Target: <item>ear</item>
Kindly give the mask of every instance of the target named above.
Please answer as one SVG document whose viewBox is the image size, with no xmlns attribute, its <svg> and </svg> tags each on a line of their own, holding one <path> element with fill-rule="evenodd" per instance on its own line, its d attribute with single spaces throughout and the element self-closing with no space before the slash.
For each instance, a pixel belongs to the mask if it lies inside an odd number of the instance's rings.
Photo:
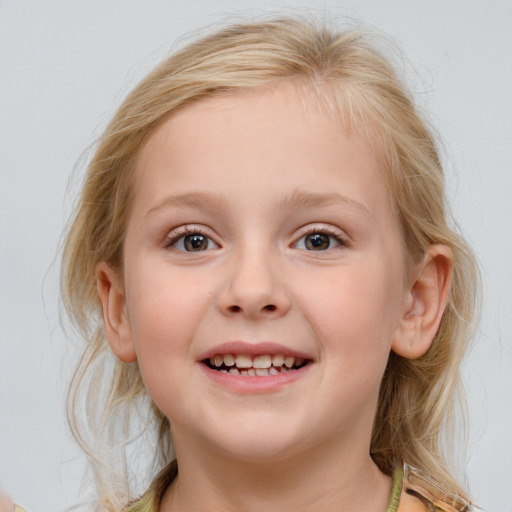
<svg viewBox="0 0 512 512">
<path fill-rule="evenodd" d="M 137 357 L 132 337 L 131 327 L 129 321 L 126 309 L 126 302 L 124 286 L 122 277 L 119 272 L 103 261 L 96 264 L 96 278 L 97 288 L 102 307 L 104 326 L 108 342 L 112 350 L 120 360 L 128 363 L 135 361 Z"/>
<path fill-rule="evenodd" d="M 403 312 L 398 330 L 392 345 L 392 349 L 396 354 L 408 358 L 416 358 L 425 354 L 430 347 L 437 332 L 447 303 L 450 289 L 453 263 L 453 252 L 448 246 L 440 245 L 432 245 L 422 261 L 417 265 L 411 284 L 408 288 Z"/>
</svg>

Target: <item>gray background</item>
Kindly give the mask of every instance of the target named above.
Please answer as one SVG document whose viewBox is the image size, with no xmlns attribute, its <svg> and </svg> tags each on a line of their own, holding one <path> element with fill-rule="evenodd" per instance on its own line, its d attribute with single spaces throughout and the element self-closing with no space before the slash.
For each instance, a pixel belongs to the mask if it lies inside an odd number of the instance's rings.
<svg viewBox="0 0 512 512">
<path fill-rule="evenodd" d="M 65 389 L 75 351 L 60 330 L 58 295 L 58 241 L 76 189 L 72 182 L 66 193 L 71 172 L 82 152 L 99 133 L 125 93 L 166 52 L 177 38 L 236 11 L 246 13 L 274 10 L 288 12 L 304 6 L 339 16 L 352 15 L 378 27 L 396 39 L 418 72 L 413 78 L 416 91 L 446 141 L 446 166 L 455 215 L 473 245 L 482 264 L 485 289 L 482 325 L 463 371 L 468 389 L 471 419 L 467 469 L 470 487 L 476 500 L 493 512 L 512 511 L 512 334 L 512 207 L 509 200 L 512 187 L 512 0 L 434 0 L 355 0 L 343 2 L 227 0 L 221 1 L 105 0 L 2 0 L 0 8 L 0 485 L 34 512 L 53 512 L 75 503 L 83 471 L 83 459 L 67 431 L 64 406 Z"/>
</svg>

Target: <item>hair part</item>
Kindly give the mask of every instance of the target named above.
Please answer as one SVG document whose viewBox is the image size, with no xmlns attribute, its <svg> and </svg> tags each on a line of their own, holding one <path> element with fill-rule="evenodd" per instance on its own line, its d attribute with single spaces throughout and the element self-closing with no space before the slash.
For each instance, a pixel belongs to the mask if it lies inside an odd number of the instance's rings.
<svg viewBox="0 0 512 512">
<path fill-rule="evenodd" d="M 77 208 L 66 235 L 62 263 L 62 297 L 70 317 L 86 344 L 70 388 L 68 410 L 72 430 L 89 457 L 96 479 L 102 510 L 119 511 L 130 494 L 129 473 L 124 456 L 130 436 L 136 436 L 129 425 L 140 410 L 150 411 L 148 423 L 157 441 L 155 469 L 170 462 L 173 455 L 169 421 L 147 397 L 137 363 L 127 364 L 115 359 L 107 347 L 96 286 L 95 267 L 102 260 L 122 270 L 124 235 L 131 202 L 131 181 L 138 153 L 161 121 L 187 105 L 215 95 L 242 93 L 287 81 L 315 95 L 319 106 L 357 130 L 373 144 L 388 176 L 390 190 L 403 228 L 405 257 L 410 269 L 433 244 L 445 244 L 453 250 L 453 276 L 449 302 L 433 344 L 425 355 L 412 361 L 391 353 L 383 379 L 370 449 L 372 457 L 381 470 L 389 474 L 399 461 L 405 460 L 440 481 L 453 492 L 466 496 L 450 471 L 445 434 L 460 392 L 459 366 L 473 331 L 479 294 L 478 272 L 474 257 L 461 236 L 447 222 L 443 172 L 434 138 L 389 62 L 366 35 L 359 31 L 335 31 L 306 18 L 286 18 L 232 25 L 192 43 L 165 60 L 128 95 L 101 137 L 89 166 Z M 119 474 L 113 471 L 113 464 L 124 467 Z"/>
</svg>

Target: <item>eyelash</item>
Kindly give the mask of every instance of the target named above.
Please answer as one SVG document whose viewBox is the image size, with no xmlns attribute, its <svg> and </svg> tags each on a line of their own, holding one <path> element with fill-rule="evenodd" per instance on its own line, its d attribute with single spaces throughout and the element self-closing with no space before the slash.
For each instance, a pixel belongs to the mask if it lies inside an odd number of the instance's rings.
<svg viewBox="0 0 512 512">
<path fill-rule="evenodd" d="M 181 228 L 176 232 L 173 232 L 166 237 L 164 244 L 164 248 L 168 249 L 173 248 L 179 251 L 186 252 L 195 252 L 193 251 L 188 251 L 184 249 L 179 249 L 174 247 L 179 241 L 184 241 L 187 235 L 198 235 L 203 237 L 208 240 L 208 245 L 210 242 L 218 246 L 218 245 L 212 238 L 212 237 L 205 233 L 205 231 L 199 227 L 189 226 L 185 226 Z"/>
<path fill-rule="evenodd" d="M 324 252 L 329 249 L 333 249 L 340 246 L 345 247 L 349 245 L 347 240 L 336 230 L 323 227 L 309 229 L 300 236 L 297 241 L 292 244 L 293 247 L 310 252 Z M 164 249 L 173 248 L 179 251 L 186 252 L 203 252 L 201 251 L 188 251 L 184 248 L 173 247 L 180 241 L 184 242 L 187 235 L 198 235 L 207 239 L 207 244 L 213 243 L 218 249 L 218 245 L 201 227 L 188 226 L 184 226 L 174 233 L 169 234 L 164 241 Z M 298 247 L 300 241 L 311 235 L 315 235 L 317 234 L 326 236 L 330 239 L 334 239 L 337 245 L 333 247 L 330 241 L 328 246 L 324 249 L 315 250 L 304 247 Z M 206 250 L 212 250 L 208 246 Z"/>
<path fill-rule="evenodd" d="M 302 250 L 305 250 L 311 252 L 324 252 L 329 249 L 334 249 L 338 247 L 347 247 L 349 244 L 346 238 L 342 236 L 338 230 L 330 229 L 325 227 L 309 228 L 294 244 L 294 246 Z M 333 248 L 330 243 L 326 249 L 315 251 L 312 249 L 297 247 L 300 241 L 311 235 L 315 235 L 317 234 L 324 235 L 329 237 L 329 239 L 334 239 L 337 244 Z"/>
</svg>

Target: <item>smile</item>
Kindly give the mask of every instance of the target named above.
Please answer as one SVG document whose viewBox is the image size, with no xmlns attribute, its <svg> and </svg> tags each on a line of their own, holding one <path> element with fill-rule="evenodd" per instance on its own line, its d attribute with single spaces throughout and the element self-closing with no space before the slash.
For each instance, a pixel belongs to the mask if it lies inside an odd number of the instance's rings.
<svg viewBox="0 0 512 512">
<path fill-rule="evenodd" d="M 215 356 L 204 359 L 202 362 L 212 369 L 222 373 L 227 373 L 233 375 L 251 377 L 261 377 L 277 375 L 287 372 L 295 371 L 306 365 L 309 362 L 304 358 L 278 354 L 265 354 L 254 356 L 247 354 L 232 354 L 216 354 Z"/>
</svg>

